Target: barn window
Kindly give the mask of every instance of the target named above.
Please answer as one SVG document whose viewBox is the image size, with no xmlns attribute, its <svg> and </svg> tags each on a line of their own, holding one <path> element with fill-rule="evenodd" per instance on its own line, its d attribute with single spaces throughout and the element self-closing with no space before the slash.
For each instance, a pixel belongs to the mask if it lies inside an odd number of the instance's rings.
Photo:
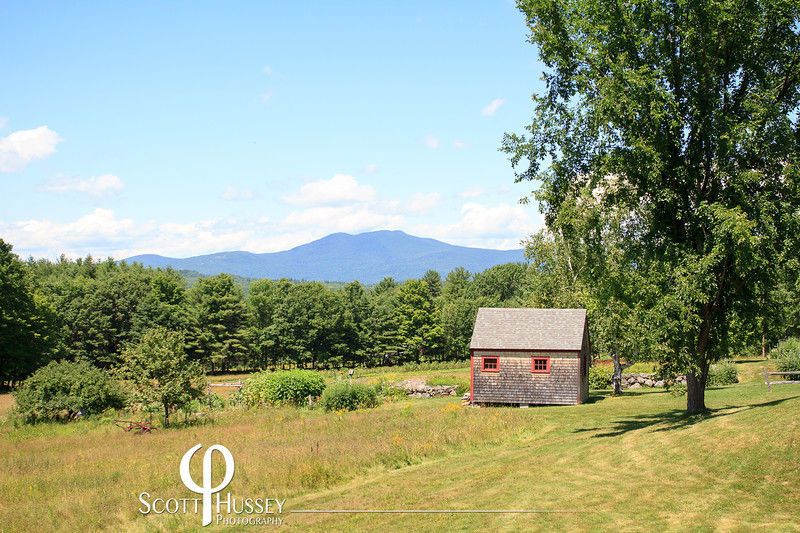
<svg viewBox="0 0 800 533">
<path fill-rule="evenodd" d="M 482 371 L 489 372 L 499 372 L 499 357 L 482 357 Z"/>
<path fill-rule="evenodd" d="M 532 357 L 531 370 L 532 373 L 550 373 L 550 357 Z"/>
</svg>

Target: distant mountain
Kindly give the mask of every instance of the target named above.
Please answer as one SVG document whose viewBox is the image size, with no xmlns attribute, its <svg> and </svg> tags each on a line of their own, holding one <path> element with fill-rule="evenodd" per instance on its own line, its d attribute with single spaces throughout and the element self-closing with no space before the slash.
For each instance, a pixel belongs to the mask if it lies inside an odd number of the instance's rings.
<svg viewBox="0 0 800 533">
<path fill-rule="evenodd" d="M 460 266 L 472 272 L 478 272 L 499 264 L 524 261 L 523 250 L 496 250 L 456 246 L 432 239 L 412 236 L 400 231 L 375 231 L 355 235 L 340 233 L 332 234 L 318 240 L 281 252 L 256 254 L 242 251 L 224 252 L 179 259 L 150 254 L 131 257 L 125 260 L 153 267 L 171 267 L 178 270 L 190 270 L 205 275 L 225 273 L 251 278 L 289 278 L 299 280 L 332 281 L 346 281 L 357 280 L 370 285 L 389 275 L 400 281 L 420 277 L 430 268 L 444 274 Z"/>
</svg>

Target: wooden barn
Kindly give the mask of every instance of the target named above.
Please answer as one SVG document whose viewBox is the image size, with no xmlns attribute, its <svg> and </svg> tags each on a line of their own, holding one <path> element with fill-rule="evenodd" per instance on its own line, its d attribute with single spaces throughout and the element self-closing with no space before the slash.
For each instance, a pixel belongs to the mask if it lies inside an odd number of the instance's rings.
<svg viewBox="0 0 800 533">
<path fill-rule="evenodd" d="M 588 399 L 588 369 L 590 362 L 590 351 L 586 309 L 479 308 L 470 345 L 471 367 L 470 394 L 472 404 L 508 404 L 522 406 L 552 404 L 566 405 L 582 403 Z"/>
</svg>

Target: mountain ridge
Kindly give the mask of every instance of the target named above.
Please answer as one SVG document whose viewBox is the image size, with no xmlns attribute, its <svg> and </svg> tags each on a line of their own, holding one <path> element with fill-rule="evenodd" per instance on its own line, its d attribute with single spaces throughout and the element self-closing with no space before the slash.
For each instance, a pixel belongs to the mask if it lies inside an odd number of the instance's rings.
<svg viewBox="0 0 800 533">
<path fill-rule="evenodd" d="M 146 266 L 195 271 L 203 275 L 226 273 L 252 278 L 288 278 L 301 280 L 343 282 L 358 280 L 364 283 L 374 283 L 390 275 L 399 281 L 420 277 L 430 268 L 444 274 L 457 267 L 463 267 L 470 271 L 477 272 L 498 264 L 524 261 L 523 249 L 499 250 L 452 245 L 435 239 L 413 236 L 397 230 L 381 230 L 357 234 L 335 233 L 284 251 L 263 253 L 240 251 L 228 251 L 181 258 L 174 258 L 153 254 L 145 254 L 129 257 L 124 261 L 141 263 Z"/>
</svg>

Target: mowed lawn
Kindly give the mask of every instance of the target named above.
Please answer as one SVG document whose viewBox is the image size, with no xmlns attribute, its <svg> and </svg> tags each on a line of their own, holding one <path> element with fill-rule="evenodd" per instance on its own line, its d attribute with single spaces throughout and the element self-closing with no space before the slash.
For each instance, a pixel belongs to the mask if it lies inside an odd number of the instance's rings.
<svg viewBox="0 0 800 533">
<path fill-rule="evenodd" d="M 283 529 L 307 531 L 378 531 L 667 530 L 797 531 L 800 508 L 800 384 L 775 387 L 771 393 L 757 381 L 707 391 L 708 417 L 683 417 L 684 398 L 661 391 L 630 392 L 618 398 L 596 393 L 588 404 L 570 407 L 464 409 L 456 399 L 414 399 L 386 404 L 376 409 L 343 414 L 287 409 L 223 412 L 212 423 L 136 437 L 100 420 L 16 428 L 5 422 L 0 430 L 0 530 L 126 531 L 199 530 L 199 516 L 139 516 L 137 494 L 143 491 L 168 497 L 191 497 L 179 479 L 178 463 L 183 453 L 195 443 L 226 445 L 236 458 L 236 475 L 229 488 L 235 495 L 287 498 Z M 543 512 L 516 513 L 464 513 L 302 514 L 291 512 L 304 509 L 421 510 L 522 510 Z"/>
</svg>

